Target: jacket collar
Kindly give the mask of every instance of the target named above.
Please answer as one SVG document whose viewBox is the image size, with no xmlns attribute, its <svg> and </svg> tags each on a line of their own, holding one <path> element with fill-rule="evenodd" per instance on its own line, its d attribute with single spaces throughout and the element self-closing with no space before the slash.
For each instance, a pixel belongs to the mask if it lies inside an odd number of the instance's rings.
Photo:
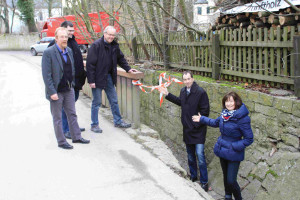
<svg viewBox="0 0 300 200">
<path fill-rule="evenodd" d="M 103 35 L 100 39 L 101 43 L 105 45 L 105 46 L 109 44 L 105 42 L 104 41 L 104 37 Z M 112 46 L 117 45 L 119 44 L 114 40 L 110 43 Z"/>
<path fill-rule="evenodd" d="M 56 45 L 52 45 L 54 46 L 50 46 L 54 49 L 55 54 L 59 64 L 60 67 L 63 71 L 63 65 L 61 56 L 60 52 L 57 47 Z M 69 56 L 72 66 L 73 66 L 74 62 L 73 64 L 73 59 L 71 59 L 71 57 L 69 53 L 68 52 L 67 56 Z M 70 48 L 68 47 L 66 47 L 66 51 L 70 52 L 68 51 L 70 51 Z"/>
<path fill-rule="evenodd" d="M 196 82 L 194 81 L 191 87 L 190 92 L 191 93 L 195 93 L 197 89 L 197 85 L 198 86 Z M 185 93 L 187 91 L 187 87 L 185 87 Z"/>
<path fill-rule="evenodd" d="M 243 118 L 244 117 L 248 115 L 249 113 L 248 109 L 247 108 L 244 103 L 243 103 L 240 108 L 235 111 L 232 117 L 232 118 L 237 119 Z"/>
<path fill-rule="evenodd" d="M 243 103 L 240 108 L 236 111 L 234 116 L 237 118 L 242 118 L 248 115 L 249 113 L 248 109 L 247 108 L 244 103 Z"/>
<path fill-rule="evenodd" d="M 75 35 L 73 35 L 72 38 L 67 39 L 69 40 L 75 40 Z"/>
<path fill-rule="evenodd" d="M 53 44 L 53 46 L 55 53 L 57 59 L 60 67 L 63 71 L 63 65 L 60 54 L 59 49 L 57 47 L 56 42 L 54 46 Z"/>
</svg>

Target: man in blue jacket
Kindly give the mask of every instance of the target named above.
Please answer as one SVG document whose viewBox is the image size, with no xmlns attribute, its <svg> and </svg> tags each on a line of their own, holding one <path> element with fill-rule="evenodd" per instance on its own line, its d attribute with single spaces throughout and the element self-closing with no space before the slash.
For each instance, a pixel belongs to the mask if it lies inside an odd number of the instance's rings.
<svg viewBox="0 0 300 200">
<path fill-rule="evenodd" d="M 133 72 L 137 72 L 137 70 L 131 68 L 124 57 L 124 55 L 120 49 L 118 43 L 114 41 L 116 34 L 116 29 L 112 26 L 107 26 L 104 31 L 104 36 L 94 42 L 88 50 L 87 63 L 86 65 L 88 82 L 92 90 L 93 97 L 91 111 L 91 118 L 92 122 L 91 126 L 91 130 L 96 133 L 102 133 L 102 129 L 99 127 L 98 114 L 99 109 L 101 105 L 102 95 L 102 90 L 105 91 L 111 106 L 111 110 L 113 115 L 113 119 L 115 127 L 124 128 L 132 127 L 131 125 L 123 121 L 119 109 L 117 95 L 115 87 L 117 80 L 117 64 L 121 67 L 127 72 L 131 73 Z"/>
<path fill-rule="evenodd" d="M 65 149 L 71 149 L 74 147 L 68 143 L 63 132 L 62 125 L 62 108 L 64 108 L 67 115 L 68 122 L 70 126 L 70 132 L 73 143 L 78 143 L 87 144 L 91 141 L 85 139 L 81 137 L 81 133 L 80 129 L 78 125 L 76 112 L 75 107 L 74 87 L 75 73 L 74 62 L 73 57 L 73 53 L 71 49 L 67 47 L 68 33 L 66 29 L 62 27 L 58 27 L 55 32 L 55 38 L 56 44 L 46 49 L 43 54 L 42 61 L 42 73 L 45 86 L 46 97 L 50 102 L 50 107 L 53 120 L 54 129 L 56 137 L 58 143 L 58 147 Z"/>
<path fill-rule="evenodd" d="M 167 88 L 160 87 L 159 91 L 166 95 L 166 99 L 179 106 L 181 106 L 182 110 L 181 115 L 181 120 L 183 127 L 183 140 L 185 143 L 188 156 L 188 163 L 190 171 L 191 176 L 190 178 L 193 182 L 197 180 L 197 162 L 196 155 L 198 159 L 198 163 L 200 174 L 200 183 L 202 188 L 206 191 L 208 191 L 208 175 L 204 149 L 207 127 L 206 125 L 200 125 L 192 120 L 192 116 L 196 114 L 201 113 L 201 115 L 208 116 L 210 111 L 209 100 L 206 91 L 202 88 L 198 86 L 196 82 L 194 82 L 193 76 L 191 71 L 183 71 L 183 82 L 186 87 L 182 88 L 180 92 L 180 96 L 178 97 L 168 92 Z"/>
<path fill-rule="evenodd" d="M 77 42 L 76 42 L 74 34 L 75 32 L 72 22 L 68 21 L 64 21 L 61 25 L 61 27 L 63 27 L 67 29 L 68 33 L 68 41 L 67 43 L 68 47 L 72 49 L 74 62 L 75 72 L 75 84 L 74 88 L 75 96 L 75 102 L 77 101 L 79 97 L 79 93 L 85 83 L 86 75 L 86 73 L 84 69 L 83 60 L 82 54 L 80 50 Z M 68 123 L 66 114 L 63 108 L 62 113 L 62 125 L 64 134 L 67 139 L 71 139 L 71 137 Z M 47 46 L 49 47 L 54 45 L 55 44 L 55 40 L 54 40 Z M 85 128 L 80 128 L 81 131 L 85 131 Z"/>
</svg>

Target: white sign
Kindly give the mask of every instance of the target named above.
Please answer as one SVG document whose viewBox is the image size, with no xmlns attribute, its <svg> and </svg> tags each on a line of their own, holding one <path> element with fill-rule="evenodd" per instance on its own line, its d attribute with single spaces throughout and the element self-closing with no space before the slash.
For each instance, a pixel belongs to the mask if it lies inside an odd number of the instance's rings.
<svg viewBox="0 0 300 200">
<path fill-rule="evenodd" d="M 233 14 L 247 12 L 261 12 L 268 11 L 270 12 L 279 11 L 279 9 L 283 9 L 291 6 L 288 4 L 283 0 L 265 0 L 263 1 L 245 4 L 241 6 L 236 7 L 225 11 L 221 11 L 221 13 L 226 14 Z M 300 5 L 300 0 L 288 0 L 294 5 Z"/>
</svg>

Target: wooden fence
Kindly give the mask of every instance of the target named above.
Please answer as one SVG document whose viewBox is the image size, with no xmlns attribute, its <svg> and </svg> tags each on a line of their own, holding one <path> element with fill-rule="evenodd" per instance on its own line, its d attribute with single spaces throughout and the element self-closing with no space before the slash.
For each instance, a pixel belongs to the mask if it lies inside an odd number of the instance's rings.
<svg viewBox="0 0 300 200">
<path fill-rule="evenodd" d="M 294 66 L 293 37 L 295 34 L 295 27 L 290 28 L 286 27 L 283 29 L 278 28 L 276 29 L 272 28 L 268 29 L 267 28 L 232 30 L 220 31 L 220 43 L 221 55 L 220 59 L 221 69 L 221 73 L 225 75 L 225 79 L 230 79 L 248 81 L 252 78 L 254 83 L 258 82 L 259 83 L 271 84 L 273 86 L 280 86 L 281 83 L 285 89 L 293 89 L 294 79 L 291 77 L 294 76 Z"/>
<path fill-rule="evenodd" d="M 216 32 L 209 32 L 204 35 L 195 34 L 192 39 L 187 33 L 180 33 L 170 34 L 166 51 L 169 56 L 169 66 L 174 68 L 187 69 L 199 72 L 201 75 L 211 77 L 217 79 L 222 79 L 256 83 L 268 85 L 275 87 L 294 90 L 297 91 L 300 86 L 295 85 L 300 75 L 297 70 L 300 66 L 295 66 L 295 59 L 297 60 L 298 54 L 295 50 L 295 45 L 294 36 L 300 34 L 295 31 L 295 27 L 286 27 L 282 28 L 264 28 L 224 30 L 220 30 Z M 163 60 L 159 55 L 157 50 L 149 36 L 143 34 L 142 39 L 151 57 L 153 63 L 163 65 Z M 135 58 L 139 61 L 145 61 L 146 57 L 142 49 L 140 41 L 137 41 L 135 46 L 132 42 L 133 52 L 136 52 Z M 161 37 L 157 37 L 161 45 L 162 43 Z M 121 43 L 121 47 L 125 50 L 126 46 Z"/>
</svg>

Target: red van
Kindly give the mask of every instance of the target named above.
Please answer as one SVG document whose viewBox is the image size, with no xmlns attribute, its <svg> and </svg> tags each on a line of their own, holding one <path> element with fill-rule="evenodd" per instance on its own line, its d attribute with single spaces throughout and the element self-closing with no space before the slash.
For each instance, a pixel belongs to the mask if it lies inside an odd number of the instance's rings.
<svg viewBox="0 0 300 200">
<path fill-rule="evenodd" d="M 48 37 L 54 37 L 56 28 L 60 27 L 60 26 L 62 22 L 67 20 L 72 22 L 74 26 L 75 32 L 74 34 L 77 42 L 82 50 L 85 50 L 87 47 L 87 45 L 93 43 L 93 42 L 90 36 L 82 19 L 74 16 L 75 15 L 69 15 L 65 16 L 59 17 L 54 17 L 48 18 L 43 27 L 43 29 L 41 32 L 41 38 Z M 99 15 L 101 17 L 101 21 L 104 28 L 109 25 L 109 16 L 107 13 L 103 12 L 99 12 L 99 14 L 96 12 L 88 14 L 91 20 L 93 28 L 95 33 L 99 33 L 99 37 L 100 36 L 102 32 L 99 19 Z M 120 31 L 120 27 L 118 23 L 115 23 L 115 27 L 118 33 Z M 119 20 L 119 17 L 117 12 L 116 19 Z"/>
</svg>

